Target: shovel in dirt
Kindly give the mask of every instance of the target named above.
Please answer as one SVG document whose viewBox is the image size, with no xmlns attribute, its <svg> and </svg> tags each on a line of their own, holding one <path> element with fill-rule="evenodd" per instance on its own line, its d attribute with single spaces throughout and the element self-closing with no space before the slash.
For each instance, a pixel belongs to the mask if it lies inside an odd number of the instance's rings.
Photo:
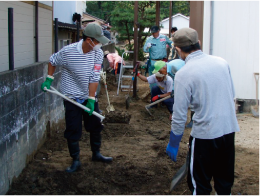
<svg viewBox="0 0 260 196">
<path fill-rule="evenodd" d="M 154 102 L 150 104 L 145 106 L 145 108 L 152 117 L 151 111 L 150 113 L 149 109 L 150 107 L 165 100 L 171 97 L 171 95 L 169 95 L 165 97 Z"/>
<path fill-rule="evenodd" d="M 137 64 L 134 69 L 134 73 L 132 78 L 130 87 L 129 88 L 128 95 L 126 97 L 126 102 L 125 100 L 126 105 L 126 109 L 128 109 L 129 108 L 131 99 L 129 95 L 132 87 L 133 85 L 134 80 L 137 72 L 139 70 L 137 68 L 138 64 Z"/>
<path fill-rule="evenodd" d="M 51 88 L 50 86 L 51 90 L 46 88 L 45 86 L 44 90 L 46 91 L 57 95 L 60 96 L 70 102 L 85 110 L 90 111 L 90 109 L 83 105 L 71 99 L 57 91 L 54 87 L 51 86 Z M 100 118 L 101 119 L 101 123 L 105 117 L 94 111 L 93 112 L 92 114 Z"/>
<path fill-rule="evenodd" d="M 187 152 L 186 162 L 184 164 L 176 173 L 173 178 L 171 182 L 170 188 L 170 192 L 174 190 L 180 182 L 184 179 L 188 172 L 189 162 L 189 152 Z"/>
<path fill-rule="evenodd" d="M 107 88 L 106 77 L 106 72 L 101 71 L 100 74 L 101 77 L 104 83 L 107 97 L 108 101 L 108 105 L 106 109 L 107 109 L 108 113 L 111 111 L 115 111 L 114 106 L 109 104 L 111 103 L 110 102 Z"/>
<path fill-rule="evenodd" d="M 254 73 L 254 77 L 256 82 L 256 104 L 255 106 L 251 106 L 251 111 L 254 117 L 259 117 L 259 112 L 258 97 L 258 87 L 259 77 L 259 73 Z"/>
</svg>

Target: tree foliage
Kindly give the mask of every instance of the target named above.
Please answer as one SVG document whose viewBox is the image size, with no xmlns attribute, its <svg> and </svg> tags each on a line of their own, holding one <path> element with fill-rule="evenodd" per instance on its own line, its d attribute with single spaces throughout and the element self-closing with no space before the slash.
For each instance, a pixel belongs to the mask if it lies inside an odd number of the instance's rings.
<svg viewBox="0 0 260 196">
<path fill-rule="evenodd" d="M 117 31 L 119 35 L 117 38 L 119 40 L 128 40 L 127 50 L 133 50 L 133 42 L 130 41 L 134 39 L 134 1 L 87 1 L 87 13 L 97 17 L 104 20 L 110 24 L 113 28 L 111 30 Z M 143 60 L 142 48 L 144 44 L 146 39 L 150 34 L 150 28 L 155 25 L 156 13 L 156 1 L 138 1 L 138 42 L 139 60 Z M 172 14 L 174 15 L 180 13 L 184 15 L 189 16 L 189 1 L 173 1 L 173 5 Z M 170 1 L 160 1 L 160 20 L 162 20 L 169 17 L 169 11 Z M 149 28 L 149 32 L 144 32 L 145 28 Z"/>
<path fill-rule="evenodd" d="M 190 8 L 189 3 L 188 1 L 172 1 L 172 15 L 174 15 L 178 13 L 180 13 L 186 16 L 189 16 L 190 12 Z M 161 1 L 160 6 L 160 19 L 162 20 L 169 17 L 169 13 L 170 9 L 169 10 L 170 5 L 170 1 Z"/>
</svg>

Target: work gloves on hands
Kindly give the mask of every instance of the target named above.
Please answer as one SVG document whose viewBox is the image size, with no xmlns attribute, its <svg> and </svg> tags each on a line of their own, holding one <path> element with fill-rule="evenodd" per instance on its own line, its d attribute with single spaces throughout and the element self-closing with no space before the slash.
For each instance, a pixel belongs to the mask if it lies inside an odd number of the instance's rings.
<svg viewBox="0 0 260 196">
<path fill-rule="evenodd" d="M 42 91 L 47 92 L 43 89 L 46 87 L 48 89 L 50 89 L 50 87 L 52 83 L 52 82 L 54 79 L 54 77 L 49 75 L 47 75 L 45 82 L 42 83 L 41 88 Z"/>
<path fill-rule="evenodd" d="M 175 162 L 177 161 L 177 157 L 179 146 L 179 144 L 183 135 L 183 133 L 180 135 L 175 135 L 171 130 L 170 136 L 170 140 L 166 149 L 166 152 L 169 157 Z"/>
<path fill-rule="evenodd" d="M 136 76 L 139 76 L 141 74 L 137 71 Z M 133 69 L 133 73 L 135 73 L 136 72 L 136 69 Z M 134 79 L 131 79 L 134 80 Z M 133 78 L 135 78 L 133 77 Z"/>
<path fill-rule="evenodd" d="M 93 115 L 92 114 L 94 110 L 95 101 L 95 97 L 88 97 L 88 98 L 87 102 L 86 107 L 90 109 L 89 111 L 85 110 L 85 113 L 86 111 L 89 115 Z"/>
<path fill-rule="evenodd" d="M 152 98 L 152 102 L 154 102 L 160 98 L 160 95 L 157 95 Z"/>
<path fill-rule="evenodd" d="M 147 48 L 151 48 L 152 46 L 152 44 L 151 43 L 147 43 Z"/>
</svg>

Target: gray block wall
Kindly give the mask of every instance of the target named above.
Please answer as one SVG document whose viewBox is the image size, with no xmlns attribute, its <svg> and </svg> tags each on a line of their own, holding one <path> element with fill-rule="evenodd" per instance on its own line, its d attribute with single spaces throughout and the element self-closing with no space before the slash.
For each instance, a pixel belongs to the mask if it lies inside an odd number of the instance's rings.
<svg viewBox="0 0 260 196">
<path fill-rule="evenodd" d="M 40 87 L 47 75 L 48 62 L 41 62 L 11 71 L 1 72 L 0 75 L 0 195 L 6 194 L 11 184 L 14 177 L 18 177 L 27 164 L 33 157 L 38 148 L 43 144 L 47 136 L 46 129 L 54 124 L 58 123 L 59 120 L 64 118 L 64 112 L 63 101 L 61 97 L 41 91 Z M 59 90 L 60 68 L 57 66 L 54 76 L 55 78 L 52 86 Z"/>
</svg>

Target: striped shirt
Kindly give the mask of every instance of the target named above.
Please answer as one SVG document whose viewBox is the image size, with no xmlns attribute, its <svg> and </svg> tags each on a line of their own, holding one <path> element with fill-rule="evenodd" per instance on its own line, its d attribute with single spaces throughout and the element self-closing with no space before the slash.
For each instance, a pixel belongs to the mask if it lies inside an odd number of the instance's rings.
<svg viewBox="0 0 260 196">
<path fill-rule="evenodd" d="M 61 75 L 61 85 L 60 87 L 61 93 L 73 99 L 87 99 L 89 95 L 89 83 L 98 83 L 100 79 L 100 75 L 101 65 L 103 61 L 103 53 L 102 49 L 95 51 L 93 50 L 89 52 L 84 54 L 82 50 L 82 46 L 83 40 L 64 47 L 58 52 L 54 54 L 50 57 L 50 63 L 54 66 L 62 66 Z"/>
</svg>

